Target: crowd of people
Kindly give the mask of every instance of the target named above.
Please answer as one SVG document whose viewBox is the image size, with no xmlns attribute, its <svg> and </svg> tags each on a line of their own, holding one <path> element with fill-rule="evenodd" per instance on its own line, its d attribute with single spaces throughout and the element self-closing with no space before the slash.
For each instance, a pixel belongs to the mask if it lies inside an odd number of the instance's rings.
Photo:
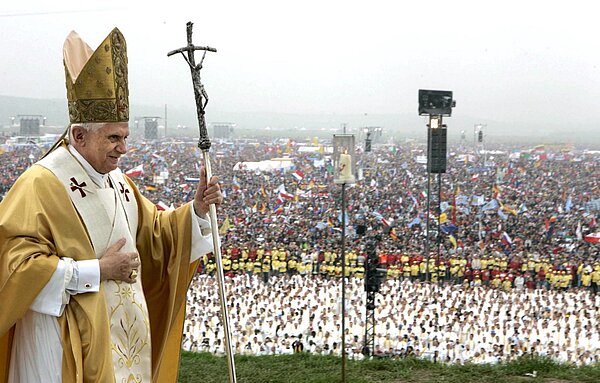
<svg viewBox="0 0 600 383">
<path fill-rule="evenodd" d="M 367 353 L 376 357 L 419 357 L 442 363 L 498 363 L 512 360 L 525 355 L 545 356 L 564 363 L 579 365 L 600 363 L 600 296 L 581 289 L 572 289 L 567 291 L 538 289 L 521 291 L 513 289 L 507 291 L 479 286 L 441 285 L 417 281 L 388 279 L 382 285 L 376 299 L 374 341 L 374 348 Z M 274 355 L 308 352 L 321 355 L 341 355 L 342 340 L 341 319 L 341 284 L 339 278 L 292 276 L 285 275 L 273 277 L 266 284 L 259 275 L 240 275 L 227 278 L 233 350 L 235 354 Z M 188 293 L 188 308 L 183 347 L 188 350 L 224 355 L 223 328 L 219 319 L 219 302 L 215 295 L 217 281 L 206 274 L 197 274 Z M 361 360 L 365 355 L 365 291 L 360 279 L 351 278 L 346 286 L 346 329 L 344 341 L 348 357 Z"/>
<path fill-rule="evenodd" d="M 598 363 L 600 249 L 597 239 L 600 204 L 600 155 L 596 152 L 557 146 L 532 147 L 500 145 L 484 155 L 479 147 L 461 142 L 450 148 L 446 173 L 429 179 L 420 157 L 426 152 L 424 143 L 374 144 L 372 152 L 357 152 L 357 182 L 346 187 L 347 216 L 341 214 L 341 186 L 334 183 L 333 164 L 325 142 L 298 143 L 291 140 L 238 140 L 213 143 L 213 173 L 219 176 L 226 199 L 219 212 L 223 259 L 231 301 L 236 352 L 258 354 L 295 352 L 340 353 L 340 276 L 345 272 L 349 282 L 346 343 L 348 355 L 361 359 L 364 334 L 364 282 L 368 243 L 374 243 L 382 282 L 377 299 L 377 342 L 372 354 L 384 356 L 413 355 L 438 361 L 487 363 L 507 360 L 520 355 L 534 353 L 578 364 Z M 193 196 L 200 158 L 195 142 L 164 140 L 132 142 L 120 165 L 124 170 L 144 168 L 130 173 L 144 195 L 164 209 Z M 205 255 L 189 294 L 184 348 L 223 353 L 222 334 L 215 311 L 218 303 L 214 281 L 215 258 Z M 1 153 L 0 198 L 41 150 L 32 145 Z M 244 165 L 276 158 L 293 163 L 292 167 L 263 171 Z M 342 220 L 346 222 L 344 258 L 341 253 Z"/>
</svg>

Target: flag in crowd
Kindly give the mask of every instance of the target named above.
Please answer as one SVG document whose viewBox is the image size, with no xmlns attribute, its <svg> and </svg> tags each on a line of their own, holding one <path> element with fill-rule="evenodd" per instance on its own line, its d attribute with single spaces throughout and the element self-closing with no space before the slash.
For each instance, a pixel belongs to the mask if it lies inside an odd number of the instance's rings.
<svg viewBox="0 0 600 383">
<path fill-rule="evenodd" d="M 126 175 L 131 178 L 142 176 L 144 175 L 143 163 L 133 168 L 126 171 L 125 174 Z"/>
</svg>

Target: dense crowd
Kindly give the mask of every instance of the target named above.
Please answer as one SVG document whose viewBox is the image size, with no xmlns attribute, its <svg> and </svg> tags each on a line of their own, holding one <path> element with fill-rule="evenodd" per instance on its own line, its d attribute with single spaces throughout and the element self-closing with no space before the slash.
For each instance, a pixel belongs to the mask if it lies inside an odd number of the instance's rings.
<svg viewBox="0 0 600 383">
<path fill-rule="evenodd" d="M 236 349 L 243 353 L 287 353 L 298 349 L 318 353 L 340 353 L 339 278 L 344 270 L 352 286 L 349 333 L 346 342 L 348 354 L 358 358 L 364 331 L 361 288 L 365 274 L 366 243 L 376 243 L 378 268 L 386 274 L 378 298 L 378 342 L 373 354 L 392 356 L 412 354 L 440 361 L 494 362 L 533 352 L 576 363 L 593 363 L 598 358 L 600 253 L 597 237 L 600 208 L 600 153 L 573 148 L 498 146 L 484 156 L 479 148 L 461 143 L 449 149 L 447 172 L 439 178 L 432 174 L 429 188 L 425 166 L 416 158 L 424 154 L 426 146 L 416 143 L 375 145 L 372 153 L 356 152 L 358 181 L 346 187 L 345 265 L 341 256 L 341 186 L 333 181 L 333 166 L 325 144 L 280 140 L 240 141 L 214 143 L 211 150 L 213 173 L 220 177 L 226 200 L 219 213 L 223 247 L 223 262 L 234 307 Z M 131 173 L 142 193 L 163 208 L 191 200 L 200 159 L 195 142 L 161 140 L 152 142 L 133 142 L 120 167 L 126 171 L 143 165 L 144 174 Z M 186 348 L 220 353 L 222 349 L 216 316 L 211 314 L 216 298 L 211 276 L 215 267 L 213 256 L 203 258 L 199 275 L 191 290 Z M 19 175 L 41 152 L 37 147 L 25 146 L 1 153 L 0 198 Z M 262 171 L 243 165 L 277 158 L 294 164 L 291 168 Z M 270 307 L 272 294 L 280 298 L 282 306 Z"/>
<path fill-rule="evenodd" d="M 377 357 L 419 357 L 442 363 L 498 363 L 526 355 L 546 356 L 561 362 L 579 365 L 600 363 L 600 296 L 581 289 L 561 290 L 506 290 L 455 285 L 447 286 L 422 282 L 392 280 L 388 279 L 382 285 L 376 300 L 374 348 L 370 354 Z M 227 278 L 232 343 L 235 354 L 274 355 L 308 352 L 323 355 L 341 355 L 341 279 L 323 277 L 283 276 L 272 277 L 266 284 L 258 275 L 240 275 Z M 205 274 L 198 274 L 188 294 L 188 307 L 183 346 L 186 350 L 209 352 L 224 356 L 223 329 L 219 318 L 220 310 L 215 279 Z M 344 342 L 348 357 L 362 360 L 365 335 L 365 292 L 360 280 L 352 277 L 346 287 L 346 329 Z"/>
</svg>

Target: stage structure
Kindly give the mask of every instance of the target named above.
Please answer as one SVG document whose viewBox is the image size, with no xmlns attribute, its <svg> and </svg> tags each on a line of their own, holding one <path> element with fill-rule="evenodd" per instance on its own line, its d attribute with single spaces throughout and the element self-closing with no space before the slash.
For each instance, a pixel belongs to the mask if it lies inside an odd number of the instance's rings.
<svg viewBox="0 0 600 383">
<path fill-rule="evenodd" d="M 427 133 L 427 179 L 426 232 L 425 247 L 427 267 L 426 270 L 426 280 L 430 280 L 430 214 L 431 192 L 431 173 L 438 175 L 438 201 L 437 211 L 438 217 L 441 216 L 441 174 L 446 172 L 447 128 L 443 121 L 444 116 L 451 117 L 452 109 L 456 104 L 452 91 L 434 90 L 425 90 L 421 89 L 418 93 L 418 114 L 428 116 Z M 438 250 L 438 263 L 440 256 L 441 249 L 440 220 L 438 218 L 438 224 L 436 238 Z"/>
<path fill-rule="evenodd" d="M 40 136 L 40 126 L 45 126 L 46 117 L 39 115 L 18 115 L 17 118 L 19 121 L 19 134 L 26 136 Z"/>
<path fill-rule="evenodd" d="M 354 175 L 355 163 L 355 139 L 354 135 L 346 134 L 333 136 L 334 184 L 341 184 L 341 223 L 342 229 L 341 233 L 340 246 L 341 251 L 340 258 L 342 270 L 342 281 L 341 292 L 342 296 L 341 303 L 341 340 L 342 362 L 342 383 L 346 383 L 346 362 L 345 327 L 346 310 L 345 306 L 346 294 L 346 275 L 345 268 L 346 264 L 345 257 L 345 241 L 347 221 L 346 202 L 346 184 L 355 184 L 356 180 Z"/>
<path fill-rule="evenodd" d="M 146 140 L 158 139 L 158 122 L 161 117 L 152 116 L 150 117 L 141 117 L 144 122 L 144 136 Z"/>
<path fill-rule="evenodd" d="M 209 124 L 212 126 L 213 130 L 213 137 L 221 139 L 230 139 L 236 125 L 235 123 L 227 122 L 216 122 Z"/>
</svg>

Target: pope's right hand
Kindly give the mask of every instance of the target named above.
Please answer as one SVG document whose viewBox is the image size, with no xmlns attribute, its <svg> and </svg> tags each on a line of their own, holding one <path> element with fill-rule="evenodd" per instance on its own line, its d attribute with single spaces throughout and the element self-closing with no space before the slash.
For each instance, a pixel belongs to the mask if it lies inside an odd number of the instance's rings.
<svg viewBox="0 0 600 383">
<path fill-rule="evenodd" d="M 103 256 L 99 259 L 100 273 L 100 277 L 101 281 L 106 280 L 112 280 L 121 281 L 129 283 L 134 283 L 136 279 L 137 270 L 140 265 L 139 257 L 137 252 L 122 252 L 121 250 L 126 242 L 126 238 L 121 238 L 107 249 Z M 131 274 L 135 269 L 135 273 Z"/>
</svg>

